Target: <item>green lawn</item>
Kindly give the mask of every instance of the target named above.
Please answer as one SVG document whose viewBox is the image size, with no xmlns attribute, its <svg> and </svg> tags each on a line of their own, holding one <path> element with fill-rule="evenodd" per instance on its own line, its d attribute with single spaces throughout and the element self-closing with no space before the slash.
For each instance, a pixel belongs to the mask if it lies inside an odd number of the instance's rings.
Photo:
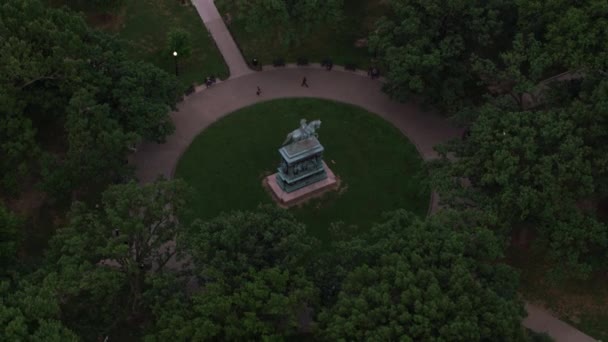
<svg viewBox="0 0 608 342">
<path fill-rule="evenodd" d="M 521 273 L 520 277 L 521 291 L 526 300 L 539 303 L 553 312 L 561 319 L 574 326 L 581 331 L 596 339 L 604 341 L 608 340 L 608 286 L 608 275 L 604 274 L 593 275 L 590 279 L 582 281 L 578 280 L 567 280 L 553 281 L 546 276 L 549 266 L 543 252 L 528 248 L 512 246 L 508 252 L 508 263 L 517 268 Z"/>
<path fill-rule="evenodd" d="M 341 65 L 348 63 L 354 63 L 361 69 L 368 69 L 372 57 L 367 47 L 356 47 L 355 42 L 359 39 L 368 37 L 369 31 L 373 29 L 375 21 L 387 12 L 386 2 L 379 0 L 349 0 L 345 2 L 344 22 L 340 25 L 333 23 L 325 25 L 301 40 L 299 45 L 287 47 L 277 40 L 267 38 L 273 36 L 272 33 L 262 34 L 246 32 L 243 20 L 239 20 L 239 14 L 232 1 L 216 1 L 220 14 L 225 17 L 225 13 L 230 13 L 233 19 L 229 29 L 248 62 L 254 57 L 258 58 L 262 64 L 272 64 L 273 60 L 279 57 L 285 58 L 287 62 L 294 62 L 300 57 L 306 57 L 311 62 L 319 62 L 328 56 L 332 58 L 334 64 Z M 276 31 L 282 30 L 279 26 Z"/>
<path fill-rule="evenodd" d="M 340 192 L 332 192 L 301 207 L 290 209 L 298 219 L 307 224 L 312 234 L 327 242 L 329 223 L 336 221 L 368 227 L 370 223 L 379 220 L 382 212 L 400 208 L 405 208 L 421 216 L 426 214 L 429 202 L 429 190 L 421 159 L 413 145 L 393 126 L 379 117 L 357 107 L 324 100 L 310 99 L 291 99 L 265 102 L 238 111 L 218 121 L 201 133 L 193 142 L 179 162 L 176 171 L 176 178 L 184 178 L 195 190 L 195 197 L 192 202 L 193 216 L 204 219 L 213 218 L 221 212 L 236 209 L 254 209 L 259 203 L 272 203 L 272 199 L 262 186 L 264 176 L 276 172 L 280 159 L 278 150 L 287 133 L 297 128 L 301 118 L 322 120 L 319 138 L 325 149 L 325 161 L 342 182 Z"/>
<path fill-rule="evenodd" d="M 176 0 L 125 0 L 121 7 L 108 11 L 104 11 L 87 4 L 81 0 L 47 0 L 54 5 L 67 5 L 76 10 L 84 12 L 89 23 L 93 26 L 116 34 L 126 42 L 125 48 L 130 56 L 135 59 L 148 61 L 171 73 L 175 73 L 175 62 L 171 52 L 167 50 L 166 37 L 169 30 L 173 28 L 181 28 L 189 32 L 192 38 L 192 54 L 188 59 L 179 59 L 179 79 L 186 87 L 193 83 L 202 84 L 205 78 L 210 75 L 215 75 L 222 79 L 228 78 L 229 72 L 220 53 L 198 14 L 193 6 L 182 5 Z"/>
</svg>

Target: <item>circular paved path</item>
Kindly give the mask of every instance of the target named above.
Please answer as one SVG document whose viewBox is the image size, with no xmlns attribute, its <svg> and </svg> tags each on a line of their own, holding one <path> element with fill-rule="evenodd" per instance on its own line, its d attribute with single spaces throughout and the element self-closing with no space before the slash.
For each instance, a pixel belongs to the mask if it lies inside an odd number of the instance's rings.
<svg viewBox="0 0 608 342">
<path fill-rule="evenodd" d="M 437 156 L 432 146 L 460 135 L 460 129 L 452 126 L 436 112 L 425 112 L 413 104 L 403 104 L 393 101 L 381 91 L 381 83 L 355 73 L 335 70 L 331 71 L 313 67 L 296 67 L 275 69 L 250 74 L 219 83 L 209 88 L 191 95 L 178 105 L 178 111 L 171 114 L 176 130 L 163 144 L 145 142 L 139 147 L 132 160 L 136 167 L 136 175 L 141 182 L 151 182 L 160 175 L 171 178 L 175 167 L 181 155 L 199 133 L 216 120 L 241 108 L 260 102 L 278 98 L 311 97 L 334 100 L 359 106 L 386 119 L 394 125 L 414 143 L 425 161 Z M 309 88 L 300 87 L 302 77 L 307 77 Z M 262 96 L 256 96 L 256 86 L 262 88 Z M 306 118 L 314 119 L 316 113 L 310 113 Z"/>
</svg>

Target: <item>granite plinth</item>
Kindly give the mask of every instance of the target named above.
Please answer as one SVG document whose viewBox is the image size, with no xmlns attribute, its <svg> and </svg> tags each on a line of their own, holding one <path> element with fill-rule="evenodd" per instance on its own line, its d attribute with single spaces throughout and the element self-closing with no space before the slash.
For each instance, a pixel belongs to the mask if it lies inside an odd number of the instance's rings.
<svg viewBox="0 0 608 342">
<path fill-rule="evenodd" d="M 278 149 L 281 156 L 281 163 L 277 169 L 276 182 L 282 190 L 289 193 L 308 186 L 314 183 L 322 181 L 327 177 L 322 161 L 322 154 L 324 149 L 315 136 L 289 144 Z"/>
<path fill-rule="evenodd" d="M 291 192 L 285 192 L 277 182 L 277 173 L 267 176 L 264 183 L 268 187 L 274 198 L 280 206 L 289 207 L 300 204 L 309 199 L 319 196 L 325 192 L 334 189 L 338 187 L 338 180 L 329 167 L 323 162 L 323 167 L 327 177 L 324 179 Z"/>
</svg>

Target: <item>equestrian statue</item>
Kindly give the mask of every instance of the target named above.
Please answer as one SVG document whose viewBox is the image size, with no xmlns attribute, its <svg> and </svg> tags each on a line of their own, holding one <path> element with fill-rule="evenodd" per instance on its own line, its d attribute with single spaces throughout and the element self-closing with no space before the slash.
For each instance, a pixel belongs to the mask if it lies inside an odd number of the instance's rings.
<svg viewBox="0 0 608 342">
<path fill-rule="evenodd" d="M 312 137 L 312 136 L 317 137 L 319 136 L 316 132 L 321 126 L 321 120 L 314 120 L 307 124 L 306 119 L 300 119 L 300 127 L 288 134 L 285 140 L 282 145 L 283 146 Z"/>
</svg>

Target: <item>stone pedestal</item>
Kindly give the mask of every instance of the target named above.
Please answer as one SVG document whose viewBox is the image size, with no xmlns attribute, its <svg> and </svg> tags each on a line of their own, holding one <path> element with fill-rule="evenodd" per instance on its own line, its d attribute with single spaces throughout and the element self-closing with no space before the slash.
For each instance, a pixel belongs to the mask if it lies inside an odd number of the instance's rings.
<svg viewBox="0 0 608 342">
<path fill-rule="evenodd" d="M 266 177 L 264 184 L 268 187 L 274 198 L 281 207 L 289 207 L 300 204 L 312 198 L 317 197 L 328 191 L 335 189 L 339 186 L 338 180 L 332 171 L 322 160 L 321 165 L 324 177 L 323 179 L 301 187 L 290 192 L 286 192 L 279 183 L 281 181 L 280 174 L 276 173 Z"/>
<path fill-rule="evenodd" d="M 319 142 L 315 136 L 296 142 L 280 148 L 281 162 L 276 175 L 276 182 L 284 192 L 289 193 L 317 182 L 324 180 L 327 176 L 322 159 L 323 147 Z"/>
</svg>

